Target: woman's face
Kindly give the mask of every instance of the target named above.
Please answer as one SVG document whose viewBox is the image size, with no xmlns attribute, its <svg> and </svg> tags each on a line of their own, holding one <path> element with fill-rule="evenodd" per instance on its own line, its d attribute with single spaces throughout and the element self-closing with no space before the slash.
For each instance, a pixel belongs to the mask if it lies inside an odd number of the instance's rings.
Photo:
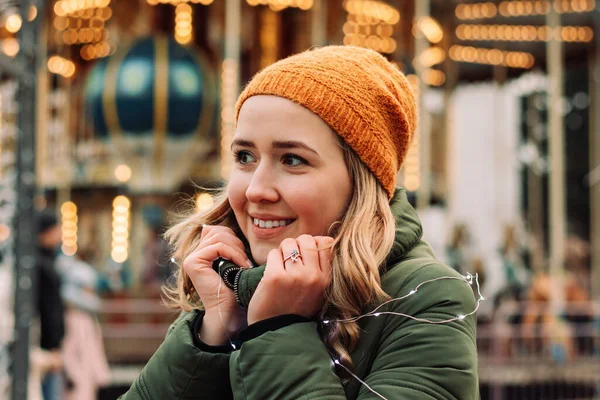
<svg viewBox="0 0 600 400">
<path fill-rule="evenodd" d="M 315 236 L 326 235 L 330 226 L 342 217 L 350 200 L 352 189 L 350 177 L 337 136 L 322 119 L 305 108 L 281 97 L 271 96 L 253 96 L 244 102 L 240 112 L 232 146 L 234 163 L 228 187 L 228 197 L 239 225 L 249 243 L 254 260 L 261 265 L 265 263 L 269 251 L 278 247 L 283 239 L 307 234 Z"/>
</svg>

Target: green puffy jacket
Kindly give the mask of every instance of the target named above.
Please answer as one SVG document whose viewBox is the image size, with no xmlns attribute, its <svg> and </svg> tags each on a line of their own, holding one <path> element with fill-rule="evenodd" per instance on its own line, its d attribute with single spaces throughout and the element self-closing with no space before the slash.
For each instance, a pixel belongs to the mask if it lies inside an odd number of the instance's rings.
<svg viewBox="0 0 600 400">
<path fill-rule="evenodd" d="M 468 400 L 479 399 L 476 345 L 476 318 L 472 314 L 462 320 L 443 324 L 432 324 L 394 315 L 385 314 L 360 319 L 361 337 L 352 357 L 356 375 L 373 389 L 378 395 L 354 378 L 343 384 L 334 372 L 332 360 L 319 335 L 316 323 L 292 316 L 285 316 L 257 323 L 242 333 L 241 348 L 235 350 L 227 346 L 212 347 L 200 342 L 196 335 L 202 320 L 202 312 L 183 313 L 170 328 L 166 338 L 122 400 L 219 399 L 251 400 L 284 399 L 387 399 L 391 400 L 410 399 Z M 382 280 L 383 289 L 393 298 L 404 296 L 424 281 L 447 276 L 461 278 L 458 274 L 435 258 L 429 246 L 421 240 L 422 227 L 403 190 L 397 190 L 391 204 L 396 220 L 396 240 L 388 260 Z M 389 304 L 385 310 L 434 321 L 441 321 L 470 313 L 476 307 L 476 300 L 468 284 L 462 279 L 445 279 L 425 284 L 412 296 Z"/>
</svg>

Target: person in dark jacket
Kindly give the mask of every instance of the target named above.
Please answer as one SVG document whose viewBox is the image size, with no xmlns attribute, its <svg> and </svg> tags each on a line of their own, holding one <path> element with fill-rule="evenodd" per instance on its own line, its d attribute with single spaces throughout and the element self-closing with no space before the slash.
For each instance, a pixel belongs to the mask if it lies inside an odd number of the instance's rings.
<svg viewBox="0 0 600 400">
<path fill-rule="evenodd" d="M 396 176 L 408 150 L 416 125 L 416 102 L 408 81 L 402 73 L 377 52 L 353 46 L 329 46 L 295 55 L 269 66 L 254 77 L 239 97 L 236 113 L 237 124 L 232 146 L 234 162 L 227 188 L 215 199 L 214 209 L 189 216 L 167 232 L 179 268 L 177 286 L 167 290 L 170 300 L 184 311 L 169 330 L 167 337 L 122 399 L 234 399 L 238 400 L 297 399 L 402 399 L 479 400 L 474 315 L 478 303 L 466 278 L 437 260 L 430 247 L 422 239 L 422 226 L 403 189 L 395 188 Z M 243 268 L 230 283 L 212 268 L 215 260 L 224 258 Z"/>
<path fill-rule="evenodd" d="M 40 321 L 40 347 L 50 353 L 53 366 L 43 379 L 42 384 L 42 391 L 45 400 L 61 400 L 63 382 L 62 375 L 62 367 L 61 344 L 65 333 L 64 316 L 64 308 L 61 296 L 61 279 L 56 267 L 56 261 L 61 240 L 61 229 L 55 214 L 50 211 L 45 210 L 37 214 L 36 220 L 38 241 L 36 270 L 37 274 L 36 282 L 37 292 L 37 305 Z"/>
</svg>

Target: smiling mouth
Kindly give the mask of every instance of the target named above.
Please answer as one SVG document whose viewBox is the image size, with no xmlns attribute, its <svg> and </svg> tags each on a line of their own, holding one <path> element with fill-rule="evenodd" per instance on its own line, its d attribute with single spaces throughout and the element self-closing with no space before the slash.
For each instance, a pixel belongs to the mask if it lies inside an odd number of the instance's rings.
<svg viewBox="0 0 600 400">
<path fill-rule="evenodd" d="M 257 218 L 252 218 L 253 224 L 256 227 L 263 229 L 270 229 L 283 227 L 287 226 L 296 220 L 292 219 L 270 220 L 264 220 Z"/>
</svg>

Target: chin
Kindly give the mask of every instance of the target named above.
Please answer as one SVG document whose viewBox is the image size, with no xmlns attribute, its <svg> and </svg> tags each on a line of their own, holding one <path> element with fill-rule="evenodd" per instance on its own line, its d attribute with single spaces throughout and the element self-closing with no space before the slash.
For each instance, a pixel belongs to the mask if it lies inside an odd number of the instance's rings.
<svg viewBox="0 0 600 400">
<path fill-rule="evenodd" d="M 251 251 L 253 259 L 256 265 L 264 265 L 267 261 L 268 255 L 270 251 L 278 247 L 269 246 L 264 244 L 262 245 L 257 245 L 251 246 Z"/>
</svg>

